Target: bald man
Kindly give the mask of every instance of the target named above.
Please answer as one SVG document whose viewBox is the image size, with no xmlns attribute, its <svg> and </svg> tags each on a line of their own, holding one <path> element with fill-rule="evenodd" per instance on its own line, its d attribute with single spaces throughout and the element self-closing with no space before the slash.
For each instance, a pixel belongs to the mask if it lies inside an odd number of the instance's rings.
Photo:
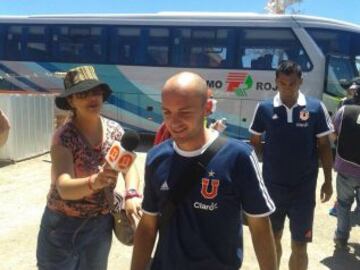
<svg viewBox="0 0 360 270">
<path fill-rule="evenodd" d="M 276 259 L 274 241 L 268 216 L 276 209 L 268 194 L 260 174 L 257 158 L 251 147 L 239 141 L 228 139 L 215 154 L 203 170 L 201 177 L 189 180 L 196 181 L 183 200 L 177 201 L 175 210 L 164 224 L 164 211 L 166 203 L 173 194 L 179 182 L 184 180 L 184 172 L 198 163 L 199 156 L 216 141 L 219 135 L 217 131 L 204 127 L 203 120 L 207 113 L 210 100 L 208 99 L 206 82 L 195 73 L 184 72 L 171 77 L 165 84 L 162 91 L 162 108 L 166 126 L 173 138 L 154 147 L 147 155 L 143 207 L 143 215 L 136 231 L 131 270 L 147 270 L 157 234 L 160 233 L 155 254 L 150 270 L 235 270 L 241 267 L 243 253 L 241 211 L 246 213 L 260 269 L 276 269 Z M 158 228 L 160 223 L 164 227 Z"/>
<path fill-rule="evenodd" d="M 165 122 L 162 122 L 155 135 L 154 141 L 154 145 L 155 145 L 159 144 L 168 139 L 171 138 L 171 135 L 165 124 Z M 206 116 L 204 119 L 204 125 L 207 125 L 207 116 L 215 112 L 216 108 L 217 101 L 213 96 L 211 88 L 207 88 L 207 96 L 210 101 L 211 102 L 207 102 L 206 110 L 207 110 Z M 209 125 L 209 127 L 216 130 L 220 132 L 224 131 L 226 126 L 224 124 L 221 120 L 216 120 L 216 121 Z"/>
</svg>

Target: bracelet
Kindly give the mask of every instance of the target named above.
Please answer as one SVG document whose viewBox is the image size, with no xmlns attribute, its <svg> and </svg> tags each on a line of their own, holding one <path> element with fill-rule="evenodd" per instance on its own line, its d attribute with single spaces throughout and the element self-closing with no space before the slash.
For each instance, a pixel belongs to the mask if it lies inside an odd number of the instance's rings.
<svg viewBox="0 0 360 270">
<path fill-rule="evenodd" d="M 124 199 L 127 200 L 127 199 L 131 199 L 136 197 L 137 198 L 142 198 L 142 195 L 138 193 L 136 189 L 132 188 L 131 188 L 126 191 Z"/>
<path fill-rule="evenodd" d="M 97 190 L 93 188 L 93 186 L 91 182 L 92 179 L 92 175 L 88 177 L 88 181 L 87 181 L 89 189 L 94 192 L 97 192 Z"/>
</svg>

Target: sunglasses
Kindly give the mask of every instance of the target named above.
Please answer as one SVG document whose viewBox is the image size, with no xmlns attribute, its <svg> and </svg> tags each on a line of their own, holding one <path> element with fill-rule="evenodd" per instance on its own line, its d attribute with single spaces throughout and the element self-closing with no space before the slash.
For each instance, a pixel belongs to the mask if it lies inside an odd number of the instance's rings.
<svg viewBox="0 0 360 270">
<path fill-rule="evenodd" d="M 75 97 L 80 99 L 84 99 L 90 96 L 102 96 L 104 94 L 104 90 L 101 88 L 97 88 L 95 89 L 94 89 L 78 93 L 75 93 L 74 95 Z"/>
</svg>

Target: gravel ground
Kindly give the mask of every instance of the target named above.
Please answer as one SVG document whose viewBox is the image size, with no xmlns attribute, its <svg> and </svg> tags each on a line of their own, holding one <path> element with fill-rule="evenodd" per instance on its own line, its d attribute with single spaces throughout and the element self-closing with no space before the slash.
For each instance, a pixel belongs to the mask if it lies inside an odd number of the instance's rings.
<svg viewBox="0 0 360 270">
<path fill-rule="evenodd" d="M 36 269 L 35 253 L 37 236 L 39 224 L 50 182 L 50 168 L 51 164 L 49 155 L 46 154 L 29 160 L 6 166 L 0 167 L 0 270 L 29 270 Z M 328 211 L 331 207 L 334 199 L 330 202 L 317 205 L 315 218 L 313 243 L 309 245 L 309 269 L 360 270 L 360 243 L 359 216 L 353 216 L 353 223 L 357 224 L 351 232 L 350 251 L 335 251 L 332 241 L 333 232 L 336 224 L 336 219 L 328 215 Z M 114 270 L 129 269 L 132 248 L 124 246 L 114 240 L 111 251 L 108 270 Z M 258 269 L 248 230 L 244 228 L 245 257 L 242 269 Z M 283 237 L 283 258 L 280 270 L 287 270 L 287 261 L 289 257 L 290 240 L 288 231 L 286 230 Z M 137 164 L 143 173 L 145 150 L 138 153 Z M 322 183 L 322 173 L 320 169 L 319 183 Z"/>
</svg>

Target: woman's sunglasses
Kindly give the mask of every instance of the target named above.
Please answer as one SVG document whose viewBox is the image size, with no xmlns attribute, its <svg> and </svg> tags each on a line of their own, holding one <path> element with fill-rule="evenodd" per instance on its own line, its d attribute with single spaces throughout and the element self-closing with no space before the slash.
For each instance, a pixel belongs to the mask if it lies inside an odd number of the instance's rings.
<svg viewBox="0 0 360 270">
<path fill-rule="evenodd" d="M 78 93 L 75 93 L 74 95 L 75 97 L 80 99 L 84 99 L 90 96 L 100 96 L 104 94 L 104 90 L 101 88 L 96 88 L 94 89 Z"/>
</svg>

